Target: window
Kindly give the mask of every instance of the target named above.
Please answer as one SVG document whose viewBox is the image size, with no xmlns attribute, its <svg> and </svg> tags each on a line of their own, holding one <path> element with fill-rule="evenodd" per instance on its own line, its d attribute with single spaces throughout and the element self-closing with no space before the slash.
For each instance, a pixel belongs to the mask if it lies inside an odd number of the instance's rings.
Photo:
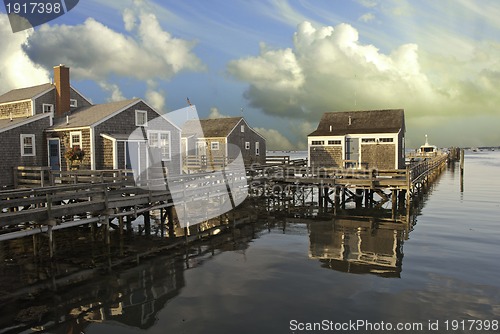
<svg viewBox="0 0 500 334">
<path fill-rule="evenodd" d="M 376 142 L 375 138 L 363 138 L 362 141 L 362 143 L 374 143 Z"/>
<path fill-rule="evenodd" d="M 260 155 L 260 144 L 259 142 L 255 142 L 255 155 L 258 156 Z"/>
<path fill-rule="evenodd" d="M 379 141 L 382 142 L 389 143 L 393 142 L 393 138 L 380 138 Z"/>
<path fill-rule="evenodd" d="M 329 140 L 328 143 L 328 145 L 341 145 L 341 140 Z"/>
<path fill-rule="evenodd" d="M 152 148 L 160 148 L 160 150 L 162 157 L 162 161 L 166 161 L 171 159 L 170 152 L 170 132 L 164 132 L 159 131 L 155 132 L 148 132 L 148 139 L 149 147 Z"/>
<path fill-rule="evenodd" d="M 245 142 L 245 149 L 248 150 L 250 149 L 250 142 Z"/>
<path fill-rule="evenodd" d="M 52 104 L 43 104 L 42 107 L 43 113 L 53 112 L 54 110 L 54 105 Z"/>
<path fill-rule="evenodd" d="M 21 156 L 35 156 L 35 135 L 33 134 L 22 134 L 20 135 L 21 149 Z"/>
<path fill-rule="evenodd" d="M 211 142 L 211 150 L 219 150 L 219 142 Z"/>
<path fill-rule="evenodd" d="M 245 130 L 245 126 L 243 125 L 241 125 L 241 132 L 243 133 Z"/>
<path fill-rule="evenodd" d="M 135 125 L 138 126 L 147 126 L 147 111 L 137 110 L 135 112 Z"/>
<path fill-rule="evenodd" d="M 74 132 L 70 132 L 70 147 L 77 147 L 81 149 L 82 149 L 82 135 L 81 131 L 78 131 Z"/>
<path fill-rule="evenodd" d="M 324 141 L 314 140 L 311 142 L 311 145 L 324 145 Z"/>
<path fill-rule="evenodd" d="M 78 103 L 76 99 L 70 99 L 70 107 L 76 108 L 78 105 Z"/>
</svg>

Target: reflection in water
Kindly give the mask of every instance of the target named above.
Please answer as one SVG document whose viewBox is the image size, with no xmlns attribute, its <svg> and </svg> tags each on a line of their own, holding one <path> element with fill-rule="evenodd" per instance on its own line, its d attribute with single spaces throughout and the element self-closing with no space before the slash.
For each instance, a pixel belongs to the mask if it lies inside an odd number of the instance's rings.
<svg viewBox="0 0 500 334">
<path fill-rule="evenodd" d="M 310 243 L 309 254 L 310 258 L 318 259 L 322 262 L 322 267 L 350 273 L 371 273 L 386 277 L 400 277 L 403 255 L 402 246 L 403 230 L 378 228 L 372 229 L 366 226 L 366 222 L 346 219 L 337 219 L 331 222 L 315 222 L 311 224 L 309 237 Z"/>
</svg>

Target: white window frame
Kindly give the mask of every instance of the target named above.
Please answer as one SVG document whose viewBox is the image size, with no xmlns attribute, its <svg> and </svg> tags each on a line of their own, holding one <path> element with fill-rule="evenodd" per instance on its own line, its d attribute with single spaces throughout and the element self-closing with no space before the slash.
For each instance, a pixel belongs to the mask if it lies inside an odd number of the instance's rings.
<svg viewBox="0 0 500 334">
<path fill-rule="evenodd" d="M 219 142 L 214 142 L 216 141 L 210 143 L 210 149 L 214 151 L 217 150 L 221 149 L 220 148 Z"/>
<path fill-rule="evenodd" d="M 168 136 L 168 156 L 164 155 L 162 150 L 162 161 L 171 161 L 171 156 L 172 142 L 171 131 L 166 131 L 152 130 L 147 132 L 148 142 L 149 147 L 155 147 L 162 148 L 165 146 L 161 145 L 161 135 L 163 134 L 167 134 Z M 153 135 L 157 137 L 156 141 L 154 143 L 150 140 Z"/>
<path fill-rule="evenodd" d="M 245 131 L 245 125 L 241 125 L 240 129 L 243 134 Z"/>
<path fill-rule="evenodd" d="M 143 110 L 135 110 L 135 124 L 136 126 L 140 126 L 147 127 L 147 111 Z M 143 124 L 139 124 L 139 115 L 144 115 L 144 122 Z"/>
<path fill-rule="evenodd" d="M 48 104 L 44 103 L 43 105 L 42 103 L 42 112 L 45 113 L 54 112 L 54 105 L 52 104 Z M 48 107 L 49 107 L 50 110 L 46 111 L 45 108 Z"/>
<path fill-rule="evenodd" d="M 23 157 L 27 157 L 36 156 L 35 134 L 22 134 L 21 133 L 20 138 L 21 156 Z M 27 138 L 31 138 L 31 143 L 32 153 L 26 153 L 25 151 L 26 147 L 24 143 L 24 139 Z"/>
<path fill-rule="evenodd" d="M 260 155 L 260 142 L 256 141 L 258 142 L 255 142 L 255 155 L 258 156 Z"/>
<path fill-rule="evenodd" d="M 70 99 L 70 107 L 76 108 L 77 106 L 78 108 L 78 103 L 77 99 Z"/>
<path fill-rule="evenodd" d="M 250 150 L 251 145 L 249 141 L 248 141 L 246 142 L 245 143 L 245 148 L 246 150 Z"/>
<path fill-rule="evenodd" d="M 82 131 L 73 131 L 71 132 L 70 133 L 70 147 L 72 148 L 74 147 L 73 138 L 75 136 L 79 136 L 79 143 L 76 145 L 79 145 L 79 148 L 83 150 L 83 148 Z"/>
</svg>

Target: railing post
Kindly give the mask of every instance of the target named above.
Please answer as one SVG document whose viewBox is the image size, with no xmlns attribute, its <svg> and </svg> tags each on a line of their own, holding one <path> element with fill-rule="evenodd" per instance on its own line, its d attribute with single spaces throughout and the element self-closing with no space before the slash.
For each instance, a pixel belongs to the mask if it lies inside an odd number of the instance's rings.
<svg viewBox="0 0 500 334">
<path fill-rule="evenodd" d="M 14 188 L 17 188 L 18 186 L 18 167 L 13 167 L 13 184 Z"/>
</svg>

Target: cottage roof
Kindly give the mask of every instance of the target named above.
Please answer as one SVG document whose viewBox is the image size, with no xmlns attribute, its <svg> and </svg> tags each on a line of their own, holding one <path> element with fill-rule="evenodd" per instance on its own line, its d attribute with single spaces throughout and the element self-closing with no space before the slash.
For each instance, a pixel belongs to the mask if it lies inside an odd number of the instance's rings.
<svg viewBox="0 0 500 334">
<path fill-rule="evenodd" d="M 0 96 L 0 103 L 5 103 L 19 101 L 23 100 L 30 99 L 55 87 L 51 83 L 46 83 L 40 85 L 12 90 Z"/>
<path fill-rule="evenodd" d="M 66 117 L 55 119 L 53 125 L 50 129 L 57 129 L 83 127 L 91 126 L 105 118 L 112 116 L 115 113 L 140 101 L 140 99 L 136 98 L 127 100 L 94 105 L 86 107 L 77 108 L 69 113 L 69 122 L 67 125 Z"/>
<path fill-rule="evenodd" d="M 39 114 L 34 116 L 24 117 L 18 117 L 11 119 L 13 120 L 7 119 L 0 119 L 0 132 L 8 131 L 9 130 L 29 123 L 35 121 L 39 120 L 45 117 L 49 117 L 50 115 L 49 113 L 45 113 L 43 114 Z"/>
<path fill-rule="evenodd" d="M 230 118 L 225 118 L 193 120 L 188 120 L 184 125 L 182 129 L 182 137 L 188 137 L 193 135 L 197 135 L 201 137 L 227 137 L 238 123 L 244 118 L 242 117 L 228 117 Z M 203 134 L 199 133 L 200 125 L 203 132 Z"/>
<path fill-rule="evenodd" d="M 404 121 L 404 109 L 390 109 L 388 110 L 376 110 L 358 111 L 336 112 L 330 112 L 324 113 L 316 130 L 308 135 L 310 136 L 333 136 L 350 134 L 375 133 L 396 133 L 405 128 Z"/>
</svg>

